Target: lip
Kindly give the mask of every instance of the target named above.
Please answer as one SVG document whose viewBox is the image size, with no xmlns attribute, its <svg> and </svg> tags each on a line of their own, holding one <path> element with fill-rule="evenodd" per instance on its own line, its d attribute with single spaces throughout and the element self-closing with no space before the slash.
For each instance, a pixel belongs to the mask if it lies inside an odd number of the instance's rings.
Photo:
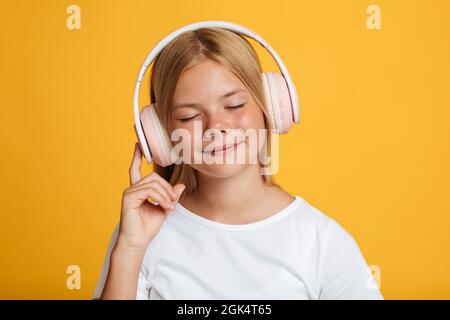
<svg viewBox="0 0 450 320">
<path fill-rule="evenodd" d="M 237 146 L 243 142 L 240 142 L 238 143 L 226 145 L 222 147 L 217 148 L 211 151 L 210 154 L 214 156 L 217 155 L 226 154 L 230 152 L 235 149 L 236 149 Z"/>
</svg>

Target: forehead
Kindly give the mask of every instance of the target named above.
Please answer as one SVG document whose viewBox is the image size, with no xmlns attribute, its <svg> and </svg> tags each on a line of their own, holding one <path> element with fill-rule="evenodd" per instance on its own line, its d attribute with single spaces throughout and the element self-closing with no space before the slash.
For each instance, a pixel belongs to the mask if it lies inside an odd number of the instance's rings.
<svg viewBox="0 0 450 320">
<path fill-rule="evenodd" d="M 214 61 L 207 59 L 183 71 L 178 80 L 173 97 L 173 103 L 198 102 L 215 100 L 224 94 L 236 89 L 241 89 L 241 92 L 248 92 L 247 89 L 240 79 L 233 74 L 229 69 Z"/>
</svg>

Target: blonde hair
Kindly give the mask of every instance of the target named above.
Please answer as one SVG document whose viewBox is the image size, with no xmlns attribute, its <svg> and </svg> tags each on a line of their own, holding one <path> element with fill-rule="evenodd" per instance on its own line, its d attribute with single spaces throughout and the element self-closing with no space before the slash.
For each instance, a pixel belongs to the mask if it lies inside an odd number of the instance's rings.
<svg viewBox="0 0 450 320">
<path fill-rule="evenodd" d="M 253 47 L 245 37 L 231 31 L 222 28 L 208 27 L 182 33 L 172 41 L 162 50 L 153 63 L 150 82 L 151 93 L 151 103 L 156 102 L 155 110 L 162 124 L 170 135 L 171 131 L 171 105 L 178 78 L 184 70 L 197 64 L 206 59 L 210 59 L 226 67 L 243 82 L 260 108 L 263 112 L 266 131 L 266 148 L 265 153 L 270 159 L 271 151 L 271 123 L 266 106 L 261 78 L 262 68 L 258 57 Z M 182 183 L 186 185 L 183 197 L 197 190 L 197 178 L 198 172 L 188 164 L 173 164 L 167 167 L 162 167 L 153 162 L 154 171 L 166 180 L 172 185 Z M 271 175 L 264 175 L 263 179 L 266 184 L 278 186 Z"/>
</svg>

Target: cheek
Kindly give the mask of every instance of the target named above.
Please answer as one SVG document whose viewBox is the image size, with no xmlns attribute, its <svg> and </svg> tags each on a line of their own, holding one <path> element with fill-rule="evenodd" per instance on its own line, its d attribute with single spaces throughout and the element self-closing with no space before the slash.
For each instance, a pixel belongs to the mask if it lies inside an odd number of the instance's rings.
<svg viewBox="0 0 450 320">
<path fill-rule="evenodd" d="M 171 131 L 169 135 L 173 147 L 177 146 L 177 151 L 183 150 L 192 150 L 194 143 L 194 126 L 189 122 L 185 124 L 173 120 L 171 123 Z M 183 156 L 183 152 L 181 151 L 180 156 Z"/>
<path fill-rule="evenodd" d="M 175 152 L 177 156 L 183 158 L 184 163 L 194 164 L 195 160 L 196 161 L 202 157 L 202 131 L 196 131 L 194 126 L 194 122 L 190 121 L 185 124 L 177 124 L 177 129 L 182 129 L 183 134 L 182 139 L 180 138 L 172 142 L 175 147 L 176 144 L 177 148 Z M 199 126 L 201 129 L 201 125 L 196 125 Z"/>
<path fill-rule="evenodd" d="M 236 124 L 239 128 L 246 129 L 260 129 L 265 128 L 264 117 L 262 110 L 255 104 L 254 105 L 250 105 L 244 112 L 236 117 Z"/>
<path fill-rule="evenodd" d="M 261 151 L 266 145 L 266 130 L 263 111 L 255 104 L 244 113 L 240 115 L 239 119 L 235 122 L 237 127 L 245 130 L 246 131 L 252 131 L 253 135 L 247 132 L 245 140 L 246 140 L 246 158 L 248 157 L 249 161 L 252 163 L 258 159 L 258 156 Z"/>
</svg>

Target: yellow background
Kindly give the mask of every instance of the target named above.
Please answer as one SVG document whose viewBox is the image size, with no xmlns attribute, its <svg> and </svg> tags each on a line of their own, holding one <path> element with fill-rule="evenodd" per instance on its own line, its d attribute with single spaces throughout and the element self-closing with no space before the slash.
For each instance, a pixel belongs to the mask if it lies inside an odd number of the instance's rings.
<svg viewBox="0 0 450 320">
<path fill-rule="evenodd" d="M 211 1 L 30 1 L 2 1 L 0 12 L 1 49 L 0 53 L 1 89 L 0 129 L 1 149 L 0 298 L 59 299 L 89 299 L 95 287 L 111 232 L 120 215 L 121 194 L 128 184 L 128 169 L 135 140 L 132 113 L 132 94 L 139 67 L 150 50 L 166 34 L 186 24 L 201 20 L 225 20 L 248 26 L 266 39 L 282 57 L 297 87 L 301 106 L 301 123 L 281 138 L 280 170 L 275 179 L 290 193 L 299 195 L 337 221 L 355 237 L 369 265 L 381 267 L 381 291 L 386 299 L 450 298 L 450 187 L 449 36 L 450 1 L 355 1 Z M 81 290 L 67 290 L 66 285 L 66 267 L 73 264 L 81 267 Z M 368 30 L 366 9 L 372 2 L 381 8 L 382 30 Z M 81 30 L 68 30 L 66 9 L 72 3 L 81 8 Z M 257 46 L 265 71 L 277 68 L 268 53 Z"/>
</svg>

